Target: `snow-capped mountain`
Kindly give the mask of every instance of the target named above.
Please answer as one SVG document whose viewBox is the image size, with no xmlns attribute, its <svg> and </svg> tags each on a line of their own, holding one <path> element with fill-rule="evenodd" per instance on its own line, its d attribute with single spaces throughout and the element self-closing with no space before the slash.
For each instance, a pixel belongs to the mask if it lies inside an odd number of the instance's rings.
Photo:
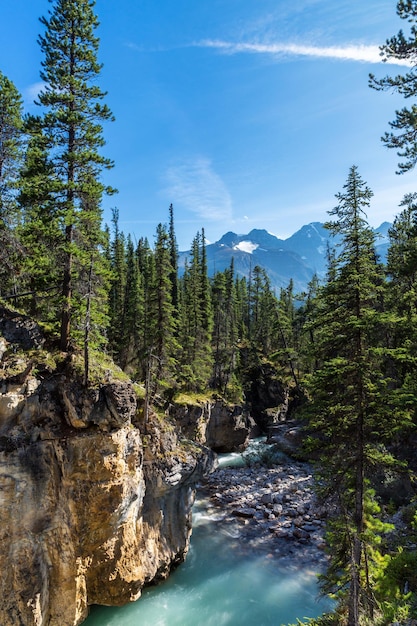
<svg viewBox="0 0 417 626">
<path fill-rule="evenodd" d="M 251 269 L 257 265 L 261 266 L 267 271 L 273 287 L 279 292 L 281 287 L 287 287 L 292 278 L 295 293 L 306 290 L 309 282 L 316 272 L 319 278 L 324 278 L 326 271 L 328 246 L 334 245 L 335 241 L 323 224 L 318 222 L 313 222 L 304 226 L 290 237 L 284 240 L 278 238 L 265 230 L 255 229 L 245 235 L 241 235 L 231 232 L 226 233 L 220 240 L 206 246 L 209 276 L 218 271 L 222 271 L 230 266 L 231 258 L 234 257 L 234 266 L 236 275 L 249 277 Z M 385 221 L 379 228 L 375 229 L 377 251 L 381 259 L 385 261 L 388 244 L 388 229 L 391 225 Z M 181 273 L 190 251 L 179 253 L 179 264 Z"/>
</svg>

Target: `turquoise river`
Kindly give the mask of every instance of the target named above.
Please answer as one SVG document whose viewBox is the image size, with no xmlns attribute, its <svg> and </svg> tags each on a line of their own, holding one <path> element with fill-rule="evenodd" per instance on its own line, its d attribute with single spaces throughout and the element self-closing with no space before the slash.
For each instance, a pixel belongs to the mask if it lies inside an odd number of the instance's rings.
<svg viewBox="0 0 417 626">
<path fill-rule="evenodd" d="M 193 531 L 190 548 L 185 562 L 176 569 L 166 581 L 157 586 L 146 589 L 138 601 L 120 608 L 92 607 L 90 615 L 83 626 L 281 626 L 304 618 L 317 616 L 330 607 L 326 600 L 318 600 L 317 572 L 312 568 L 294 569 L 286 562 L 285 568 L 280 562 L 279 558 L 262 552 L 245 552 L 237 536 L 216 523 L 215 515 L 206 515 L 207 501 L 197 498 L 193 511 Z M 229 455 L 222 463 L 233 461 L 239 461 L 239 455 Z"/>
</svg>

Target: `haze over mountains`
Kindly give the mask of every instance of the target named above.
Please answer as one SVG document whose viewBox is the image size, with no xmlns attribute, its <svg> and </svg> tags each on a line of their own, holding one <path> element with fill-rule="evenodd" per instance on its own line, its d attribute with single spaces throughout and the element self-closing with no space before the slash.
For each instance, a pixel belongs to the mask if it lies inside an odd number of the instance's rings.
<svg viewBox="0 0 417 626">
<path fill-rule="evenodd" d="M 315 273 L 321 278 L 325 278 L 327 263 L 327 248 L 335 244 L 336 240 L 321 222 L 313 222 L 304 226 L 290 237 L 284 240 L 277 237 L 263 229 L 254 229 L 247 234 L 241 235 L 231 232 L 226 233 L 220 240 L 206 247 L 209 276 L 228 268 L 233 256 L 236 275 L 248 277 L 252 268 L 258 265 L 266 270 L 270 278 L 272 287 L 279 293 L 281 287 L 287 287 L 291 279 L 294 281 L 294 289 L 295 293 L 306 290 L 309 282 Z M 392 224 L 385 222 L 373 231 L 376 233 L 376 248 L 381 260 L 385 262 L 388 245 L 388 229 Z M 179 253 L 179 262 L 180 272 L 184 270 L 185 259 L 189 256 L 189 251 Z"/>
</svg>

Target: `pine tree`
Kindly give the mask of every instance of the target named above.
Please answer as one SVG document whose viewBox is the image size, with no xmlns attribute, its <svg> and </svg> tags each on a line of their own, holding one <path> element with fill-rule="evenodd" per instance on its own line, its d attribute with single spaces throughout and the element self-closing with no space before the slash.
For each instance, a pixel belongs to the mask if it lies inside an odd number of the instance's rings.
<svg viewBox="0 0 417 626">
<path fill-rule="evenodd" d="M 15 229 L 19 221 L 16 200 L 16 185 L 23 157 L 23 122 L 22 117 L 23 105 L 21 96 L 13 83 L 5 75 L 0 72 L 0 295 L 7 295 L 11 290 L 16 291 L 15 287 L 18 259 L 21 252 L 20 245 L 16 236 Z"/>
<path fill-rule="evenodd" d="M 139 335 L 139 340 L 137 345 L 138 377 L 139 380 L 145 380 L 148 370 L 149 355 L 152 351 L 154 341 L 156 320 L 154 315 L 153 300 L 153 287 L 156 281 L 155 274 L 155 257 L 146 238 L 141 238 L 138 243 L 136 250 L 136 255 L 142 286 L 142 303 L 143 317 L 138 329 Z"/>
<path fill-rule="evenodd" d="M 190 257 L 190 262 L 186 264 L 180 287 L 180 311 L 179 342 L 181 347 L 180 360 L 180 377 L 182 382 L 188 390 L 199 391 L 205 389 L 211 376 L 212 366 L 211 337 L 213 318 L 211 301 L 210 286 L 207 274 L 207 265 L 204 232 L 197 234 L 192 243 Z"/>
<path fill-rule="evenodd" d="M 370 479 L 381 462 L 393 462 L 384 446 L 402 417 L 392 406 L 381 370 L 380 351 L 376 339 L 383 324 L 380 308 L 381 270 L 376 260 L 373 230 L 367 225 L 365 209 L 369 204 L 372 194 L 359 175 L 356 167 L 351 167 L 344 192 L 337 195 L 338 205 L 329 214 L 336 219 L 326 224 L 331 233 L 339 236 L 341 242 L 329 273 L 329 280 L 320 294 L 319 318 L 320 327 L 316 329 L 316 341 L 318 368 L 313 375 L 309 387 L 312 400 L 310 407 L 310 425 L 315 433 L 314 446 L 318 459 L 317 479 L 320 493 L 332 512 L 328 526 L 328 540 L 330 547 L 330 564 L 325 580 L 325 589 L 336 593 L 342 605 L 347 606 L 347 626 L 359 626 L 362 612 L 372 619 L 374 607 L 372 572 L 372 561 L 378 550 L 378 508 L 369 485 Z"/>
<path fill-rule="evenodd" d="M 249 321 L 250 327 L 249 334 L 252 345 L 253 351 L 258 353 L 264 356 L 268 355 L 277 348 L 276 337 L 274 330 L 276 318 L 276 299 L 271 289 L 270 279 L 264 269 L 257 265 L 253 269 L 250 285 L 249 296 L 249 301 L 250 317 Z"/>
<path fill-rule="evenodd" d="M 102 123 L 113 119 L 110 110 L 100 102 L 106 94 L 95 84 L 101 69 L 97 59 L 99 41 L 94 33 L 99 21 L 93 11 L 95 4 L 94 0 L 55 0 L 53 10 L 49 12 L 49 18 L 40 18 L 46 33 L 38 38 L 44 56 L 41 77 L 46 86 L 39 96 L 39 102 L 46 111 L 43 120 L 43 131 L 49 142 L 51 162 L 53 166 L 55 180 L 60 182 L 55 194 L 55 203 L 65 234 L 65 251 L 62 272 L 62 292 L 61 349 L 66 350 L 69 344 L 71 311 L 73 304 L 74 272 L 74 257 L 78 251 L 75 233 L 78 227 L 81 213 L 86 210 L 97 213 L 97 219 L 89 219 L 90 232 L 84 232 L 93 244 L 97 238 L 97 228 L 100 221 L 100 204 L 103 193 L 113 191 L 100 181 L 101 170 L 112 167 L 111 161 L 100 154 L 99 150 L 104 144 L 102 133 Z M 82 244 L 86 244 L 84 236 Z"/>
<path fill-rule="evenodd" d="M 51 324 L 58 330 L 56 323 L 59 313 L 59 293 L 60 283 L 59 268 L 62 264 L 63 233 L 55 209 L 53 168 L 49 160 L 47 144 L 47 140 L 43 134 L 40 119 L 31 116 L 26 119 L 25 125 L 28 130 L 28 144 L 19 180 L 18 202 L 21 213 L 21 219 L 18 229 L 19 238 L 25 251 L 22 260 L 19 305 L 25 307 L 31 315 Z"/>
<path fill-rule="evenodd" d="M 108 297 L 111 281 L 111 273 L 110 264 L 104 252 L 106 243 L 106 234 L 101 228 L 101 212 L 97 206 L 97 199 L 90 195 L 84 195 L 81 200 L 81 208 L 78 218 L 78 225 L 74 232 L 74 244 L 77 249 L 77 254 L 74 254 L 74 261 L 72 307 L 72 336 L 77 345 L 84 344 L 84 353 L 87 354 L 85 345 L 87 336 L 89 344 L 92 348 L 102 349 L 106 346 L 108 338 L 106 332 L 109 325 Z"/>
<path fill-rule="evenodd" d="M 178 284 L 178 247 L 175 232 L 173 204 L 170 204 L 169 211 L 169 232 L 168 230 L 169 240 L 170 260 L 172 271 L 170 279 L 172 286 L 171 294 L 172 304 L 174 308 L 175 316 L 178 312 L 179 297 L 178 292 L 179 287 Z"/>
<path fill-rule="evenodd" d="M 312 374 L 319 366 L 316 348 L 316 319 L 319 315 L 317 309 L 319 305 L 319 297 L 320 289 L 319 280 L 316 273 L 309 283 L 307 293 L 303 295 L 303 303 L 300 307 L 297 314 L 300 327 L 300 348 L 299 352 L 301 363 L 301 367 L 304 374 Z"/>
<path fill-rule="evenodd" d="M 200 293 L 201 297 L 200 302 L 202 325 L 207 337 L 207 344 L 210 345 L 210 336 L 212 331 L 213 319 L 210 282 L 208 275 L 208 270 L 205 231 L 202 229 L 201 234 L 200 257 L 201 261 L 200 270 Z"/>
<path fill-rule="evenodd" d="M 157 228 L 154 254 L 155 266 L 154 281 L 152 285 L 151 302 L 152 309 L 151 314 L 154 320 L 151 346 L 148 356 L 157 360 L 155 378 L 157 383 L 173 387 L 175 376 L 175 370 L 178 347 L 176 339 L 176 323 L 172 301 L 172 285 L 171 281 L 172 271 L 170 260 L 170 252 L 169 237 L 165 226 L 159 224 Z"/>
<path fill-rule="evenodd" d="M 413 409 L 415 396 L 417 392 L 416 384 L 417 326 L 417 194 L 407 194 L 400 205 L 404 208 L 396 218 L 389 232 L 390 243 L 387 261 L 387 271 L 389 279 L 387 287 L 387 307 L 390 312 L 386 333 L 387 337 L 386 342 L 387 346 L 386 375 L 390 380 L 393 387 L 397 390 L 398 402 Z"/>
<path fill-rule="evenodd" d="M 234 265 L 232 260 L 230 267 L 223 272 L 216 273 L 212 281 L 213 325 L 212 341 L 213 357 L 213 371 L 212 386 L 227 396 L 229 384 L 233 383 L 233 387 L 238 386 L 234 376 L 239 364 L 237 311 L 237 300 L 236 287 L 234 279 Z"/>
<path fill-rule="evenodd" d="M 109 296 L 109 346 L 116 361 L 118 362 L 122 346 L 122 338 L 123 330 L 122 323 L 124 304 L 126 280 L 126 244 L 124 234 L 120 231 L 119 224 L 119 213 L 117 209 L 113 209 L 112 214 L 112 220 L 113 230 L 110 248 L 110 263 L 112 274 Z"/>
<path fill-rule="evenodd" d="M 397 59 L 395 60 L 410 61 L 411 69 L 405 73 L 393 77 L 389 75 L 381 79 L 377 79 L 374 74 L 370 74 L 370 86 L 379 91 L 394 91 L 408 99 L 417 96 L 417 76 L 415 72 L 415 63 L 417 48 L 417 0 L 398 0 L 397 5 L 397 13 L 399 17 L 411 24 L 408 40 L 401 29 L 397 35 L 387 40 L 381 48 L 382 60 Z M 389 147 L 397 150 L 398 156 L 405 160 L 399 163 L 399 173 L 407 172 L 417 164 L 417 141 L 416 137 L 417 123 L 417 113 L 416 104 L 409 107 L 404 107 L 396 112 L 396 119 L 389 124 L 393 130 L 385 133 L 381 140 Z"/>
<path fill-rule="evenodd" d="M 144 318 L 143 311 L 143 293 L 142 278 L 139 269 L 138 261 L 131 238 L 128 235 L 126 246 L 126 274 L 125 289 L 121 325 L 121 340 L 119 361 L 122 368 L 126 371 L 136 374 L 138 371 L 138 356 L 141 350 L 140 340 L 143 335 L 142 327 Z"/>
<path fill-rule="evenodd" d="M 294 303 L 295 299 L 293 291 L 294 287 L 292 279 L 286 289 L 282 288 L 280 294 L 280 298 L 273 308 L 276 310 L 276 329 L 275 334 L 278 334 L 280 341 L 273 357 L 278 358 L 280 363 L 290 370 L 292 378 L 297 389 L 299 385 L 298 380 L 298 374 L 296 371 L 298 365 L 300 348 L 299 341 L 300 329 L 297 329 L 296 320 L 298 320 Z"/>
</svg>

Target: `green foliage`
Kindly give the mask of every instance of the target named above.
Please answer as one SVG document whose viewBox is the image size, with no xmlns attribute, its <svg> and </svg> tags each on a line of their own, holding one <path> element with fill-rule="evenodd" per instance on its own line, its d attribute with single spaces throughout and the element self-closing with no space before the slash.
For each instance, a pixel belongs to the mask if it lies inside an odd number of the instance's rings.
<svg viewBox="0 0 417 626">
<path fill-rule="evenodd" d="M 387 529 L 378 519 L 379 510 L 374 493 L 368 487 L 369 479 L 380 464 L 392 464 L 392 459 L 382 444 L 389 442 L 395 429 L 402 423 L 402 415 L 390 402 L 388 389 L 381 373 L 383 363 L 378 350 L 383 332 L 385 318 L 381 314 L 380 296 L 383 284 L 374 249 L 374 236 L 365 219 L 364 207 L 368 206 L 372 194 L 361 179 L 356 168 L 352 166 L 345 187 L 345 192 L 337 195 L 338 205 L 330 214 L 338 219 L 328 224 L 332 233 L 341 236 L 339 248 L 333 258 L 329 280 L 319 294 L 320 306 L 316 308 L 316 344 L 318 368 L 313 372 L 308 388 L 313 401 L 308 409 L 310 426 L 315 436 L 310 442 L 318 461 L 317 476 L 319 494 L 332 510 L 328 525 L 328 544 L 330 548 L 330 565 L 323 579 L 324 589 L 335 594 L 341 606 L 345 606 L 349 614 L 349 624 L 359 624 L 360 614 L 372 618 L 375 610 L 375 583 L 379 569 L 381 537 Z"/>
<path fill-rule="evenodd" d="M 102 194 L 113 192 L 100 181 L 101 170 L 112 166 L 112 162 L 98 152 L 104 144 L 101 123 L 114 119 L 107 106 L 100 104 L 105 95 L 95 82 L 102 68 L 97 60 L 99 41 L 94 32 L 99 22 L 93 11 L 95 2 L 89 0 L 56 0 L 49 17 L 40 20 L 46 32 L 38 38 L 44 58 L 42 65 L 41 79 L 48 85 L 39 95 L 39 103 L 45 110 L 41 125 L 50 156 L 49 165 L 54 184 L 51 190 L 56 217 L 60 222 L 64 236 L 62 262 L 62 290 L 61 349 L 68 349 L 72 308 L 79 308 L 83 296 L 77 288 L 83 279 L 80 274 L 87 264 L 83 259 L 84 254 L 89 258 L 99 250 L 100 243 L 101 211 L 100 206 Z M 94 263 L 94 272 L 99 280 L 104 273 L 97 254 Z M 96 293 L 95 302 L 101 301 Z M 72 297 L 78 293 L 79 299 Z M 94 310 L 92 323 L 95 323 Z"/>
<path fill-rule="evenodd" d="M 180 282 L 180 314 L 178 320 L 178 339 L 180 348 L 178 358 L 178 373 L 180 384 L 190 391 L 202 391 L 207 387 L 210 380 L 213 364 L 211 337 L 213 325 L 213 315 L 211 301 L 211 292 L 207 274 L 204 232 L 195 237 L 192 244 L 190 263 L 186 265 L 183 277 Z"/>
<path fill-rule="evenodd" d="M 233 264 L 209 280 L 204 230 L 196 234 L 182 277 L 178 278 L 178 253 L 172 204 L 169 208 L 169 226 L 157 226 L 154 249 L 142 237 L 136 244 L 119 229 L 118 210 L 113 210 L 113 230 L 101 231 L 101 202 L 103 194 L 113 192 L 102 182 L 102 173 L 113 163 L 100 153 L 104 145 L 102 125 L 113 118 L 103 101 L 105 94 L 97 85 L 101 67 L 97 59 L 99 41 L 95 34 L 98 23 L 92 0 L 53 0 L 50 17 L 40 19 L 45 31 L 39 40 L 44 57 L 41 76 L 46 86 L 39 97 L 43 115 L 22 117 L 22 100 L 13 84 L 0 72 L 0 293 L 55 333 L 60 329 L 62 349 L 72 348 L 71 362 L 74 374 L 94 386 L 113 378 L 135 377 L 138 398 L 163 406 L 172 399 L 183 404 L 204 403 L 216 395 L 232 402 L 240 401 L 262 368 L 269 368 L 297 392 L 303 382 L 310 401 L 305 410 L 309 430 L 308 449 L 316 463 L 317 495 L 329 506 L 328 541 L 331 564 L 322 578 L 323 590 L 333 594 L 337 602 L 334 613 L 306 622 L 311 626 L 386 624 L 416 616 L 417 554 L 406 546 L 390 552 L 385 541 L 390 528 L 384 521 L 378 496 L 371 486 L 376 475 L 389 476 L 407 467 L 396 462 L 391 449 L 400 448 L 410 425 L 416 423 L 417 371 L 417 195 L 407 195 L 391 230 L 386 280 L 375 253 L 374 236 L 365 216 L 372 194 L 353 166 L 327 226 L 341 243 L 328 252 L 327 282 L 321 286 L 316 276 L 296 307 L 292 282 L 277 297 L 263 268 L 255 265 L 248 280 L 236 276 Z M 400 171 L 410 169 L 417 161 L 414 110 L 401 110 L 384 140 L 405 159 Z M 399 1 L 398 13 L 413 24 L 409 41 L 401 34 L 386 43 L 385 56 L 411 59 L 415 55 L 417 3 Z M 17 351 L 3 372 L 4 376 L 20 373 L 27 357 L 35 358 L 35 371 L 53 371 L 67 355 L 63 353 L 24 355 Z M 403 78 L 371 79 L 375 88 L 394 88 L 407 97 L 416 95 L 416 77 L 409 73 Z M 268 449 L 261 462 L 271 465 L 281 461 Z M 414 504 L 408 511 L 408 522 L 416 524 Z M 148 433 L 148 454 L 156 444 Z M 170 429 L 162 410 L 157 419 Z"/>
<path fill-rule="evenodd" d="M 239 367 L 239 356 L 238 341 L 239 337 L 238 320 L 238 298 L 237 287 L 234 277 L 234 266 L 232 262 L 229 268 L 223 272 L 217 272 L 212 281 L 211 294 L 213 305 L 213 317 L 214 321 L 212 335 L 213 357 L 214 364 L 211 386 L 229 398 L 241 396 L 242 390 L 237 377 L 237 371 Z"/>
<path fill-rule="evenodd" d="M 330 614 L 325 614 L 317 618 L 313 618 L 302 621 L 299 618 L 295 624 L 289 624 L 286 626 L 340 626 L 341 623 L 337 615 L 332 613 L 328 613 Z"/>
<path fill-rule="evenodd" d="M 416 121 L 416 113 L 415 104 L 408 107 L 404 107 L 396 111 L 396 119 L 389 123 L 393 132 L 386 132 L 381 140 L 390 148 L 394 148 L 404 161 L 399 163 L 399 173 L 403 173 L 412 169 L 417 161 L 417 144 L 415 135 Z M 397 15 L 410 24 L 410 34 L 407 39 L 402 29 L 398 34 L 388 39 L 381 49 L 383 60 L 393 60 L 409 61 L 412 69 L 414 65 L 417 46 L 417 5 L 415 0 L 398 0 L 397 5 Z M 395 76 L 388 75 L 379 80 L 372 73 L 370 77 L 370 86 L 378 91 L 394 91 L 406 98 L 411 98 L 417 94 L 417 77 L 414 71 L 411 69 L 403 74 Z"/>
<path fill-rule="evenodd" d="M 23 143 L 22 98 L 15 86 L 5 75 L 0 72 L 0 295 L 5 296 L 16 290 L 16 279 L 19 264 L 23 252 L 15 233 L 15 229 L 19 221 L 18 207 L 16 201 L 16 186 L 23 155 Z"/>
</svg>

